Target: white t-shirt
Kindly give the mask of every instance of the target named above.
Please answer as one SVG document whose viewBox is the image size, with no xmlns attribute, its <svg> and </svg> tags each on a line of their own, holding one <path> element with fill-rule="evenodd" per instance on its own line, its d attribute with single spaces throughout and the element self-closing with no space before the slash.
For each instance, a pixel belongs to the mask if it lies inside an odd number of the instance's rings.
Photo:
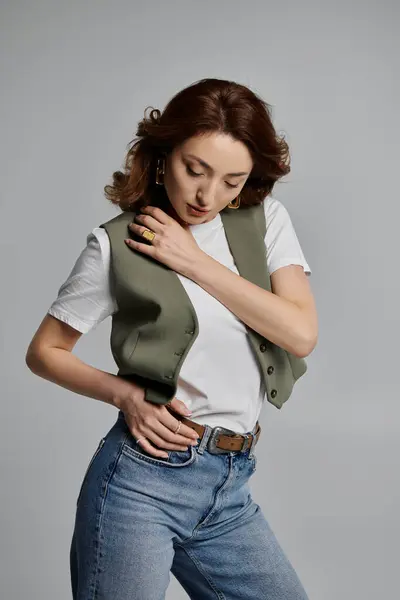
<svg viewBox="0 0 400 600">
<path fill-rule="evenodd" d="M 226 427 L 240 433 L 252 430 L 258 418 L 266 396 L 259 366 L 252 350 L 244 323 L 214 297 L 193 281 L 177 273 L 194 306 L 199 321 L 199 334 L 184 361 L 179 375 L 176 395 L 192 412 L 191 419 L 199 423 Z M 83 333 L 88 332 L 118 309 L 113 293 L 110 265 L 110 246 L 107 232 L 103 228 L 95 227 L 87 237 L 87 245 L 82 251 L 67 279 L 60 287 L 58 295 L 48 310 L 50 314 Z M 312 273 L 305 258 L 288 212 L 282 203 L 271 195 L 264 200 L 267 228 L 265 239 L 267 265 L 270 274 L 282 267 L 292 264 L 300 264 L 308 275 Z M 238 273 L 228 246 L 221 217 L 219 213 L 211 222 L 190 226 L 193 236 L 201 249 L 234 272 Z"/>
</svg>

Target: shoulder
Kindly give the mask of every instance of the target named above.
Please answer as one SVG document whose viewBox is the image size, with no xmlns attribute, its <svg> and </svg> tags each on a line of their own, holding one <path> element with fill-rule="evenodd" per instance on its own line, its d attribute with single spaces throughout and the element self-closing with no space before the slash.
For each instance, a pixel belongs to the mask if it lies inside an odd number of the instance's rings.
<svg viewBox="0 0 400 600">
<path fill-rule="evenodd" d="M 123 211 L 114 217 L 100 224 L 96 230 L 100 230 L 104 233 L 99 235 L 103 237 L 101 238 L 107 237 L 106 243 L 119 248 L 122 245 L 126 246 L 123 241 L 128 236 L 129 232 L 128 226 L 133 220 L 136 212 L 132 211 Z"/>
<path fill-rule="evenodd" d="M 101 255 L 105 259 L 109 253 L 110 245 L 109 238 L 105 229 L 100 226 L 95 226 L 87 236 L 87 247 L 90 248 L 99 255 Z"/>
<path fill-rule="evenodd" d="M 48 311 L 53 316 L 66 322 L 82 333 L 86 333 L 101 321 L 117 310 L 116 303 L 111 288 L 109 264 L 110 260 L 110 253 L 108 237 L 106 231 L 96 226 L 87 236 L 86 245 L 82 250 L 68 276 L 59 288 L 57 297 L 52 303 Z"/>
<path fill-rule="evenodd" d="M 274 196 L 270 195 L 265 198 L 263 202 L 266 221 L 267 227 L 273 222 L 284 222 L 290 220 L 290 216 L 288 211 L 284 204 Z"/>
<path fill-rule="evenodd" d="M 71 272 L 70 276 L 92 276 L 96 272 L 101 273 L 108 262 L 110 254 L 110 243 L 105 229 L 99 227 L 95 227 L 86 235 L 86 245 L 82 248 Z"/>
<path fill-rule="evenodd" d="M 136 213 L 133 211 L 123 211 L 118 214 L 107 221 L 99 225 L 99 227 L 108 231 L 115 229 L 123 228 L 132 221 Z"/>
</svg>

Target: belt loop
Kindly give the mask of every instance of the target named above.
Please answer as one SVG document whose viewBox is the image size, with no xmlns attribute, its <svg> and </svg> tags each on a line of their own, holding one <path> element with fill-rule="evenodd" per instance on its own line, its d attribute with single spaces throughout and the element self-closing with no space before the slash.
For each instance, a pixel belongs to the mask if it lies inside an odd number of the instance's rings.
<svg viewBox="0 0 400 600">
<path fill-rule="evenodd" d="M 252 430 L 251 433 L 253 437 L 252 436 L 252 441 L 250 447 L 248 457 L 248 459 L 252 459 L 254 454 L 254 448 L 256 443 L 256 439 L 255 432 L 257 428 L 258 422 L 259 421 L 257 421 Z"/>
<path fill-rule="evenodd" d="M 200 455 L 204 453 L 204 449 L 208 442 L 208 440 L 212 431 L 212 430 L 211 426 L 207 425 L 208 424 L 204 425 L 205 429 L 200 443 L 198 447 L 197 446 L 197 451 Z"/>
</svg>

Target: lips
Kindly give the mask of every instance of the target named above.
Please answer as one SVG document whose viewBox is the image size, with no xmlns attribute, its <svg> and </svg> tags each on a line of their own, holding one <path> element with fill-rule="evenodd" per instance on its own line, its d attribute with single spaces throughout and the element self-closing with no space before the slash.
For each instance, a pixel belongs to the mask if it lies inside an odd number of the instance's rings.
<svg viewBox="0 0 400 600">
<path fill-rule="evenodd" d="M 190 206 L 196 210 L 200 212 L 204 212 L 205 213 L 209 212 L 209 209 L 206 209 L 198 207 L 199 206 L 189 204 L 189 206 Z"/>
</svg>

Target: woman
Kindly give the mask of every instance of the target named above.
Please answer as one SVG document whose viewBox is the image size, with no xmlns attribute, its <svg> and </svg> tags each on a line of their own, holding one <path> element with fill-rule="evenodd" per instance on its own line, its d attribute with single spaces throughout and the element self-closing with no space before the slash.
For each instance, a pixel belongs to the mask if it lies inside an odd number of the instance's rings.
<svg viewBox="0 0 400 600">
<path fill-rule="evenodd" d="M 73 599 L 159 600 L 165 596 L 171 571 L 192 599 L 216 598 L 258 600 L 262 598 L 305 599 L 307 594 L 250 492 L 248 481 L 256 467 L 255 446 L 261 433 L 257 418 L 265 400 L 280 408 L 289 397 L 295 382 L 306 370 L 305 359 L 317 341 L 317 313 L 307 277 L 310 272 L 286 208 L 270 194 L 276 181 L 289 172 L 287 143 L 275 134 L 267 104 L 246 87 L 226 80 L 210 79 L 198 81 L 173 97 L 163 112 L 154 110 L 138 124 L 137 140 L 128 150 L 124 170 L 114 173 L 113 184 L 105 188 L 106 197 L 121 208 L 121 213 L 88 234 L 87 244 L 27 349 L 27 363 L 33 372 L 73 391 L 114 405 L 119 410 L 116 422 L 98 444 L 80 487 L 70 553 Z M 112 314 L 111 349 L 119 370 L 115 376 L 81 362 L 71 353 L 79 337 Z"/>
</svg>

